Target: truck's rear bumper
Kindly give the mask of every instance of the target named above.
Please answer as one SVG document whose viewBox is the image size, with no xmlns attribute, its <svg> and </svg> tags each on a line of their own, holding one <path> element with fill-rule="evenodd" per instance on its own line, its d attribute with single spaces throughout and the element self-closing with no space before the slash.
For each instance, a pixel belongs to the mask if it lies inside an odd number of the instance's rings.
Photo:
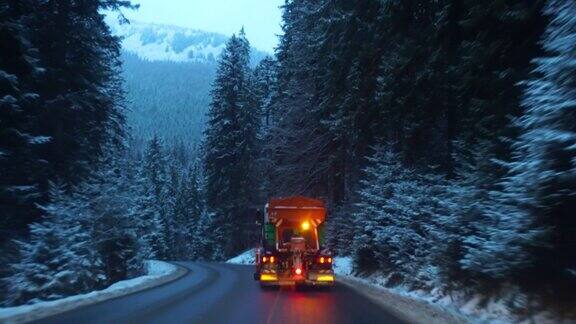
<svg viewBox="0 0 576 324">
<path fill-rule="evenodd" d="M 279 277 L 274 274 L 260 274 L 260 284 L 263 286 L 292 286 L 297 285 L 320 286 L 333 286 L 335 282 L 335 278 L 333 274 L 312 275 L 308 278 L 300 277 Z"/>
</svg>

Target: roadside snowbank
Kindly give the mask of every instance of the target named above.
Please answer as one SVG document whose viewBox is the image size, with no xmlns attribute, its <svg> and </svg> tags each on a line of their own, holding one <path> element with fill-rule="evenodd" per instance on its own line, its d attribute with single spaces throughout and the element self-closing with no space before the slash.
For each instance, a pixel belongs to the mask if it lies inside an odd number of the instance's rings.
<svg viewBox="0 0 576 324">
<path fill-rule="evenodd" d="M 131 279 L 117 282 L 105 289 L 84 294 L 72 296 L 52 301 L 42 301 L 34 304 L 5 308 L 0 308 L 0 323 L 19 323 L 28 322 L 51 316 L 74 309 L 78 307 L 100 302 L 157 286 L 176 279 L 183 275 L 188 271 L 183 268 L 166 262 L 151 260 L 153 261 L 146 261 L 146 275 Z"/>
<path fill-rule="evenodd" d="M 337 281 L 350 287 L 392 312 L 400 318 L 405 320 L 410 323 L 467 323 L 472 321 L 464 316 L 453 310 L 431 302 L 422 298 L 403 293 L 397 290 L 383 287 L 377 277 L 362 278 L 353 275 L 353 265 L 351 257 L 336 257 L 334 260 L 334 270 L 337 277 Z"/>
<path fill-rule="evenodd" d="M 497 298 L 490 298 L 487 302 L 483 296 L 477 295 L 473 296 L 465 292 L 442 292 L 439 288 L 431 291 L 417 290 L 412 290 L 403 285 L 391 287 L 386 287 L 387 278 L 384 274 L 378 273 L 368 276 L 360 277 L 353 274 L 353 263 L 351 257 L 335 257 L 334 262 L 334 270 L 337 276 L 337 281 L 342 283 L 356 290 L 395 313 L 399 317 L 411 323 L 563 323 L 567 322 L 558 319 L 546 312 L 542 312 L 527 319 L 520 319 L 510 312 L 506 304 L 521 297 L 518 292 L 512 287 L 503 290 L 502 294 Z"/>
<path fill-rule="evenodd" d="M 255 249 L 250 249 L 237 256 L 226 261 L 226 263 L 237 264 L 247 265 L 251 265 L 255 264 Z"/>
</svg>

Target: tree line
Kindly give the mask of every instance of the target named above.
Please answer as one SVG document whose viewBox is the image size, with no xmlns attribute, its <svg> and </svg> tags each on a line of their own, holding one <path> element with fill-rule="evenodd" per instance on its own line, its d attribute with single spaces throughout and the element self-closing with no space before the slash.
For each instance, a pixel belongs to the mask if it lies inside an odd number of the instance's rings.
<svg viewBox="0 0 576 324">
<path fill-rule="evenodd" d="M 254 70 L 246 69 L 246 42 L 241 35 L 233 39 L 220 61 L 204 145 L 207 201 L 216 218 L 232 228 L 224 230 L 224 255 L 249 247 L 246 235 L 255 216 L 254 201 L 263 206 L 267 197 L 300 194 L 324 198 L 330 206 L 330 246 L 340 254 L 352 255 L 357 273 L 386 272 L 389 285 L 403 284 L 414 289 L 464 290 L 498 295 L 504 287 L 516 286 L 526 298 L 508 298 L 507 305 L 518 310 L 533 307 L 533 301 L 572 301 L 576 278 L 575 231 L 576 153 L 574 62 L 576 5 L 571 1 L 415 0 L 403 1 L 288 0 L 283 7 L 283 33 L 274 59 L 265 60 Z"/>
<path fill-rule="evenodd" d="M 200 160 L 191 160 L 154 136 L 141 156 L 126 153 L 122 89 L 118 71 L 118 39 L 111 36 L 98 10 L 129 6 L 126 1 L 44 2 L 10 1 L 0 6 L 0 86 L 3 92 L 0 103 L 0 147 L 3 250 L 14 249 L 13 257 L 1 268 L 9 303 L 18 304 L 37 298 L 51 299 L 78 291 L 87 291 L 141 273 L 144 258 L 221 260 L 254 245 L 259 229 L 255 226 L 267 197 L 300 194 L 325 198 L 330 208 L 330 245 L 339 255 L 352 255 L 357 273 L 384 272 L 389 285 L 401 284 L 417 289 L 467 290 L 494 293 L 512 284 L 528 297 L 509 300 L 509 307 L 532 307 L 532 298 L 570 300 L 576 281 L 574 237 L 576 119 L 574 112 L 576 89 L 574 85 L 576 5 L 568 0 L 511 1 L 425 0 L 394 1 L 288 0 L 283 7 L 283 33 L 274 58 L 267 58 L 254 68 L 250 68 L 250 46 L 243 31 L 230 38 L 218 62 Z"/>
<path fill-rule="evenodd" d="M 117 281 L 143 274 L 146 259 L 198 259 L 218 257 L 205 233 L 212 231 L 210 217 L 204 203 L 201 167 L 182 146 L 165 144 L 157 135 L 149 139 L 143 154 L 133 154 L 132 140 L 125 123 L 126 103 L 121 70 L 119 38 L 113 36 L 104 21 L 103 10 L 115 11 L 134 8 L 129 1 L 101 0 L 75 1 L 53 1 L 19 0 L 0 3 L 0 249 L 0 298 L 3 305 L 16 305 L 42 300 L 49 300 L 104 288 Z"/>
<path fill-rule="evenodd" d="M 576 282 L 573 234 L 576 228 L 572 214 L 576 189 L 574 87 L 575 8 L 571 1 L 415 1 L 289 1 L 285 8 L 285 33 L 278 52 L 278 87 L 274 112 L 279 114 L 276 129 L 272 129 L 271 158 L 277 172 L 271 181 L 274 193 L 301 191 L 326 197 L 335 209 L 331 224 L 333 245 L 339 252 L 353 255 L 358 271 L 385 270 L 393 284 L 404 283 L 415 288 L 452 288 L 473 287 L 497 290 L 509 282 L 552 300 L 560 295 L 568 300 Z"/>
</svg>

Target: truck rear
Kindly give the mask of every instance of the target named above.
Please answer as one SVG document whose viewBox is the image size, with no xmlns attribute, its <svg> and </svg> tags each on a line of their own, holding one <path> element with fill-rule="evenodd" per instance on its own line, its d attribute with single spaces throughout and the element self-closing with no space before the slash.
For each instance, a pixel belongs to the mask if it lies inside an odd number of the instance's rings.
<svg viewBox="0 0 576 324">
<path fill-rule="evenodd" d="M 326 214 L 326 209 L 323 201 L 306 197 L 297 196 L 285 198 L 271 199 L 265 207 L 260 246 L 256 250 L 256 271 L 253 278 L 259 281 L 261 286 L 306 285 L 321 286 L 333 286 L 335 278 L 332 266 L 333 256 L 331 252 L 324 247 L 324 238 Z"/>
</svg>

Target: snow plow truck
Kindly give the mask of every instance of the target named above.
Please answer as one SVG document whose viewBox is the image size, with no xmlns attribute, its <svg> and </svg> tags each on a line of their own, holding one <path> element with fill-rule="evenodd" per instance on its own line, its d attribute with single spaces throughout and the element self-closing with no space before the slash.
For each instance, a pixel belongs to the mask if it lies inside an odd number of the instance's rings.
<svg viewBox="0 0 576 324">
<path fill-rule="evenodd" d="M 256 250 L 255 270 L 254 279 L 258 281 L 262 287 L 291 285 L 296 286 L 333 286 L 335 279 L 333 268 L 333 254 L 324 247 L 326 210 L 324 201 L 300 196 L 284 198 L 273 198 L 266 204 L 262 226 L 260 245 Z"/>
</svg>

